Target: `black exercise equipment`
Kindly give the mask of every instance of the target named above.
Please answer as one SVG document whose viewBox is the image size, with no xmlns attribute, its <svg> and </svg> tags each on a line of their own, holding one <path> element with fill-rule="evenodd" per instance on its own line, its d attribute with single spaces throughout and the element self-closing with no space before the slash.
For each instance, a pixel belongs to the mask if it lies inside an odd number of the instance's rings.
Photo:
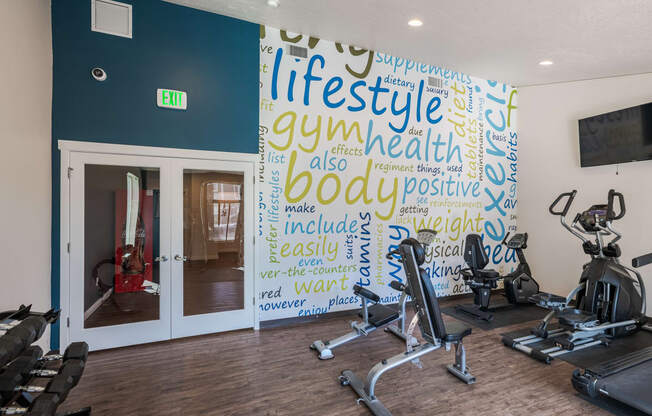
<svg viewBox="0 0 652 416">
<path fill-rule="evenodd" d="M 528 233 L 516 233 L 508 242 L 507 240 L 510 234 L 509 231 L 503 240 L 503 244 L 515 251 L 518 259 L 518 264 L 515 270 L 503 277 L 504 294 L 510 304 L 531 304 L 530 297 L 539 292 L 539 285 L 533 277 L 531 270 L 524 254 L 523 250 L 527 248 Z"/>
<path fill-rule="evenodd" d="M 56 416 L 56 411 L 61 401 L 59 396 L 57 394 L 47 393 L 43 393 L 33 400 L 29 407 L 16 406 L 0 408 L 0 415 L 48 416 Z"/>
<path fill-rule="evenodd" d="M 63 356 L 57 355 L 50 355 L 45 359 L 39 356 L 39 349 L 31 349 L 29 353 L 20 356 L 4 367 L 0 373 L 0 405 L 4 405 L 14 400 L 17 393 L 23 391 L 31 393 L 36 392 L 43 392 L 56 394 L 60 396 L 61 401 L 65 400 L 69 391 L 78 383 L 84 371 L 87 354 L 87 347 L 85 343 L 75 343 Z M 33 378 L 52 378 L 46 387 L 32 386 L 22 386 Z M 63 363 L 56 371 L 42 367 L 45 362 L 53 361 L 54 356 L 60 358 Z"/>
<path fill-rule="evenodd" d="M 310 348 L 318 352 L 318 357 L 323 360 L 334 358 L 333 349 L 358 338 L 369 334 L 379 328 L 386 326 L 385 331 L 393 334 L 404 341 L 409 341 L 413 345 L 417 344 L 416 338 L 405 336 L 405 308 L 407 297 L 411 296 L 408 286 L 397 281 L 392 281 L 389 286 L 401 293 L 398 304 L 398 309 L 381 304 L 380 297 L 372 291 L 359 285 L 353 285 L 353 293 L 361 298 L 362 306 L 360 314 L 362 321 L 350 322 L 352 330 L 343 335 L 328 341 L 317 340 L 311 344 Z M 416 239 L 410 238 L 404 241 L 413 245 L 419 266 L 425 261 L 425 252 L 422 244 L 429 244 L 434 238 L 436 234 L 433 230 L 420 230 Z M 399 253 L 397 248 L 387 253 L 386 257 L 391 260 Z M 388 325 L 396 321 L 397 325 Z"/>
<path fill-rule="evenodd" d="M 574 370 L 571 381 L 575 389 L 584 395 L 594 399 L 602 397 L 618 401 L 626 405 L 652 415 L 652 399 L 649 388 L 652 384 L 652 347 L 649 347 L 583 370 L 578 369 Z"/>
<path fill-rule="evenodd" d="M 527 246 L 527 233 L 515 234 L 507 243 L 508 232 L 502 243 L 516 252 L 519 263 L 514 271 L 502 277 L 497 271 L 485 268 L 489 263 L 489 259 L 484 249 L 481 236 L 477 234 L 470 234 L 465 238 L 464 259 L 469 268 L 460 270 L 460 274 L 466 285 L 470 287 L 474 295 L 474 303 L 470 305 L 457 305 L 455 310 L 469 314 L 478 319 L 489 321 L 493 319 L 493 311 L 521 303 L 530 303 L 529 298 L 539 292 L 539 286 L 532 276 L 531 272 L 523 251 Z M 490 306 L 492 291 L 498 287 L 498 282 L 502 279 L 504 283 L 504 293 L 509 303 Z"/>
<path fill-rule="evenodd" d="M 70 344 L 63 354 L 50 353 L 44 356 L 41 347 L 31 344 L 41 337 L 48 325 L 58 320 L 60 312 L 56 309 L 41 313 L 32 311 L 30 306 L 22 305 L 15 310 L 0 312 L 0 407 L 0 415 L 55 416 L 57 407 L 64 401 L 69 393 L 79 382 L 83 374 L 88 356 L 88 345 L 82 341 Z M 79 411 L 67 413 L 68 416 L 90 416 L 90 407 Z M 48 379 L 47 384 L 33 382 L 39 379 Z M 62 362 L 54 368 L 52 364 L 57 361 Z M 35 398 L 34 393 L 40 393 Z"/>
<path fill-rule="evenodd" d="M 405 303 L 407 299 L 405 288 L 397 289 L 401 294 L 399 301 L 398 310 L 380 303 L 380 297 L 375 293 L 358 285 L 353 285 L 353 293 L 361 299 L 362 304 L 362 308 L 359 314 L 363 321 L 358 321 L 350 322 L 351 331 L 343 335 L 328 341 L 317 340 L 310 345 L 310 348 L 318 352 L 319 359 L 324 360 L 334 358 L 333 349 L 339 346 L 354 340 L 362 336 L 366 336 L 377 329 L 396 321 L 399 321 L 398 325 L 385 328 L 386 332 L 390 332 L 405 341 L 404 330 Z"/>
<path fill-rule="evenodd" d="M 36 313 L 31 311 L 31 306 L 22 306 L 14 311 L 7 311 L 0 313 L 4 318 L 0 320 L 0 338 L 0 367 L 6 364 L 12 360 L 33 343 L 41 337 L 48 325 L 56 321 L 59 316 L 59 310 L 51 310 L 45 313 Z"/>
<path fill-rule="evenodd" d="M 406 281 L 412 294 L 412 302 L 416 313 L 408 328 L 407 336 L 410 336 L 418 323 L 424 342 L 416 347 L 406 341 L 406 351 L 376 364 L 369 372 L 364 380 L 350 370 L 344 370 L 339 378 L 340 382 L 343 386 L 350 386 L 359 397 L 358 401 L 362 401 L 374 415 L 392 416 L 390 412 L 378 399 L 375 395 L 375 386 L 380 377 L 387 371 L 409 362 L 420 366 L 419 357 L 443 347 L 450 351 L 451 345 L 455 347 L 455 363 L 447 367 L 449 372 L 468 384 L 475 383 L 475 378 L 470 373 L 466 365 L 466 356 L 463 344 L 463 338 L 471 333 L 471 329 L 456 321 L 445 324 L 442 318 L 437 297 L 427 272 L 419 266 L 419 262 L 415 253 L 415 246 L 412 241 L 404 240 L 399 246 L 399 250 L 406 276 Z"/>
<path fill-rule="evenodd" d="M 578 369 L 574 370 L 571 381 L 577 391 L 594 399 L 602 396 L 618 401 L 626 405 L 652 415 L 652 395 L 650 389 L 652 385 L 652 347 L 648 347 L 586 369 Z M 652 253 L 632 259 L 632 266 L 637 268 L 652 263 Z M 646 324 L 642 329 L 651 330 Z"/>
<path fill-rule="evenodd" d="M 639 330 L 645 323 L 645 286 L 639 271 L 619 263 L 620 249 L 616 243 L 621 237 L 620 233 L 613 228 L 613 221 L 623 218 L 626 212 L 624 198 L 621 194 L 613 190 L 608 191 L 608 204 L 594 205 L 582 213 L 576 215 L 571 226 L 566 223 L 565 218 L 577 192 L 573 191 L 560 194 L 548 209 L 551 213 L 559 216 L 561 225 L 581 241 L 584 251 L 591 256 L 591 261 L 584 265 L 579 284 L 566 298 L 546 293 L 540 293 L 531 297 L 532 301 L 540 306 L 551 310 L 536 328 L 531 329 L 532 335 L 513 339 L 507 336 L 503 337 L 504 344 L 548 364 L 555 356 L 598 345 L 607 345 L 611 338 L 629 335 Z M 530 344 L 536 344 L 546 339 L 553 339 L 556 346 L 540 350 L 533 348 Z M 550 330 L 549 325 L 553 318 L 557 319 L 561 328 Z M 555 209 L 558 203 L 567 197 L 564 208 L 560 211 Z M 614 200 L 618 200 L 620 207 L 618 215 L 614 211 Z M 603 237 L 614 236 L 612 240 L 605 244 Z M 593 237 L 594 241 L 587 240 L 584 235 Z"/>
</svg>

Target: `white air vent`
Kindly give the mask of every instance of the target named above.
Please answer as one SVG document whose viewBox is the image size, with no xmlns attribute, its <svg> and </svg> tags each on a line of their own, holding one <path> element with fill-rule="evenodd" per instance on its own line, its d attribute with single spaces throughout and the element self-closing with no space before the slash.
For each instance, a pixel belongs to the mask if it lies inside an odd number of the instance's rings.
<svg viewBox="0 0 652 416">
<path fill-rule="evenodd" d="M 289 55 L 301 58 L 307 58 L 307 48 L 294 45 L 286 45 L 286 51 Z"/>
<path fill-rule="evenodd" d="M 109 0 L 91 0 L 91 30 L 94 31 L 123 37 L 132 38 L 132 5 Z"/>
<path fill-rule="evenodd" d="M 429 76 L 428 79 L 428 86 L 439 88 L 443 88 L 443 80 L 439 78 Z"/>
</svg>

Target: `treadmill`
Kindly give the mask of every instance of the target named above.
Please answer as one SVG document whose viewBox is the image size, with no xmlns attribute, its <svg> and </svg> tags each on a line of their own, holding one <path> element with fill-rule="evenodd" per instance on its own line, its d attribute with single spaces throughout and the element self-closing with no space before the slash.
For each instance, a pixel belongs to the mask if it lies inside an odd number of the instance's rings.
<svg viewBox="0 0 652 416">
<path fill-rule="evenodd" d="M 578 369 L 574 370 L 572 377 L 572 384 L 577 391 L 593 399 L 604 397 L 611 399 L 652 416 L 652 347 L 648 347 L 582 370 Z M 652 253 L 632 259 L 632 266 L 637 268 L 652 263 Z M 652 327 L 649 323 L 639 328 L 652 333 Z M 641 294 L 644 303 L 646 298 L 644 287 L 641 287 Z"/>
<path fill-rule="evenodd" d="M 593 399 L 604 397 L 617 401 L 652 416 L 652 346 L 584 370 L 576 369 L 572 376 L 572 384 L 579 392 Z"/>
</svg>

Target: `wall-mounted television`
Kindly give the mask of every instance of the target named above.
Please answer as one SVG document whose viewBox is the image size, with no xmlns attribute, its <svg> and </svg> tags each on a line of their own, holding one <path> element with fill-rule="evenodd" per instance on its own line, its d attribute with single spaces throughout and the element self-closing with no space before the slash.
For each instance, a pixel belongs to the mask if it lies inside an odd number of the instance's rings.
<svg viewBox="0 0 652 416">
<path fill-rule="evenodd" d="M 579 120 L 579 138 L 581 167 L 604 165 L 646 160 L 652 159 L 652 103 L 645 104 L 582 119 Z"/>
</svg>

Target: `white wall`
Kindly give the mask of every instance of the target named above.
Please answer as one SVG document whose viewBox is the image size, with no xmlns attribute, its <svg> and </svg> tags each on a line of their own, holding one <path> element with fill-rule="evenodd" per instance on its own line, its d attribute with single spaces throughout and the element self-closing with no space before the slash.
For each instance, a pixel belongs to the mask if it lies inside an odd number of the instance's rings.
<svg viewBox="0 0 652 416">
<path fill-rule="evenodd" d="M 51 223 L 51 127 L 52 65 L 51 11 L 50 0 L 1 0 L 0 5 L 0 54 L 3 58 L 0 67 L 0 83 L 3 97 L 0 101 L 0 213 L 0 252 L 2 256 L 0 272 L 0 310 L 13 309 L 21 303 L 32 303 L 35 310 L 44 310 L 50 308 L 50 245 Z M 39 343 L 45 347 L 49 345 L 49 330 Z"/>
<path fill-rule="evenodd" d="M 640 75 L 519 88 L 519 189 L 518 230 L 530 232 L 530 241 L 526 255 L 543 290 L 565 295 L 577 284 L 582 266 L 589 258 L 582 251 L 580 241 L 561 227 L 559 218 L 548 213 L 548 207 L 559 193 L 577 189 L 578 195 L 569 215 L 570 219 L 593 204 L 606 204 L 608 191 L 611 187 L 624 194 L 627 210 L 625 217 L 614 223 L 614 227 L 625 234 L 619 243 L 623 252 L 622 261 L 629 266 L 632 258 L 652 251 L 652 161 L 648 161 L 580 169 L 579 162 L 578 119 L 652 101 L 652 74 Z M 640 269 L 648 289 L 647 303 L 652 305 L 652 265 Z M 652 314 L 652 307 L 648 307 L 648 315 Z"/>
</svg>

